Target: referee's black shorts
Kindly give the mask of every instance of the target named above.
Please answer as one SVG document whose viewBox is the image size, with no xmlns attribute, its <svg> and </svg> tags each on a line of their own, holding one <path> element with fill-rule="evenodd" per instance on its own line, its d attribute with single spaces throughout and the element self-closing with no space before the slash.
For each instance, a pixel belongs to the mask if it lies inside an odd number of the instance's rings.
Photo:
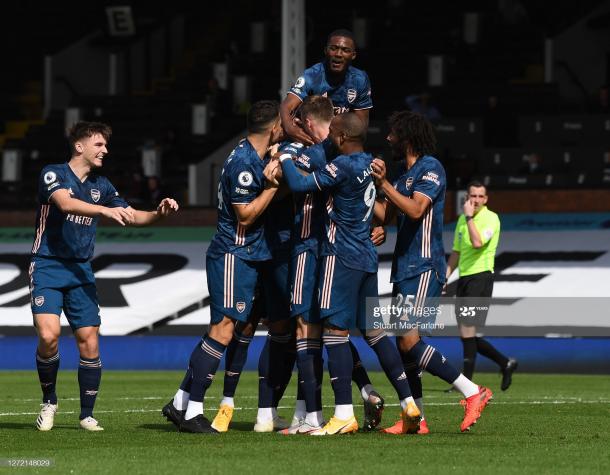
<svg viewBox="0 0 610 475">
<path fill-rule="evenodd" d="M 479 327 L 485 324 L 493 290 L 494 278 L 494 274 L 490 271 L 487 271 L 458 278 L 456 295 L 457 299 L 455 308 L 457 323 L 467 326 L 475 326 Z"/>
</svg>

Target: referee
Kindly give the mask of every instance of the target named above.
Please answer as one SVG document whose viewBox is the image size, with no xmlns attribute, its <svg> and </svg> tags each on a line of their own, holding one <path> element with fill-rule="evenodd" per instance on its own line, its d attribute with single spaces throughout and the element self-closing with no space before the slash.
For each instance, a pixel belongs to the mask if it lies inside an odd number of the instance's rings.
<svg viewBox="0 0 610 475">
<path fill-rule="evenodd" d="M 516 359 L 508 358 L 497 350 L 493 345 L 483 338 L 477 336 L 477 327 L 484 326 L 493 289 L 494 277 L 494 260 L 500 233 L 500 221 L 498 215 L 487 208 L 486 204 L 488 200 L 486 187 L 478 181 L 472 181 L 467 187 L 468 195 L 463 207 L 464 214 L 459 217 L 455 231 L 452 252 L 448 260 L 446 277 L 447 281 L 457 266 L 460 277 L 457 284 L 456 316 L 463 346 L 463 374 L 471 380 L 474 372 L 477 352 L 498 364 L 503 375 L 501 389 L 506 390 L 511 384 L 513 372 L 517 369 L 518 363 Z"/>
</svg>

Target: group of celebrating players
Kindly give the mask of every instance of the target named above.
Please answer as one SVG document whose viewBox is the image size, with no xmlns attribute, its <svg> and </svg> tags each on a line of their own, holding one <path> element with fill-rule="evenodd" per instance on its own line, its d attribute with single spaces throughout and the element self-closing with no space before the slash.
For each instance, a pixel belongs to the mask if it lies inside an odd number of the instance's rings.
<svg viewBox="0 0 610 475">
<path fill-rule="evenodd" d="M 365 407 L 362 430 L 378 428 L 385 402 L 373 386 L 348 333 L 358 328 L 376 355 L 400 402 L 400 420 L 382 431 L 393 434 L 429 433 L 423 412 L 421 372 L 425 370 L 445 380 L 463 395 L 464 416 L 460 430 L 470 430 L 492 397 L 492 392 L 466 378 L 435 348 L 422 340 L 416 324 L 394 342 L 383 330 L 371 326 L 370 309 L 379 305 L 377 276 L 378 258 L 375 246 L 385 241 L 383 225 L 397 219 L 397 237 L 392 266 L 393 296 L 412 296 L 415 311 L 440 294 L 447 274 L 442 237 L 445 179 L 444 167 L 433 157 L 435 144 L 434 128 L 424 117 L 406 110 L 391 115 L 387 140 L 403 168 L 397 181 L 388 182 L 385 162 L 363 151 L 369 112 L 372 107 L 370 84 L 365 72 L 350 66 L 357 53 L 352 33 L 338 29 L 328 36 L 324 60 L 303 72 L 280 105 L 273 100 L 254 103 L 247 117 L 247 134 L 225 161 L 219 183 L 217 231 L 206 253 L 206 267 L 211 319 L 208 332 L 194 348 L 183 380 L 173 399 L 163 407 L 162 414 L 184 432 L 215 434 L 228 431 L 233 414 L 235 393 L 255 330 L 263 318 L 269 332 L 259 360 L 259 396 L 255 431 L 288 434 L 332 435 L 356 432 L 360 428 L 353 411 L 352 380 L 358 385 Z M 108 180 L 90 173 L 102 164 L 111 130 L 102 124 L 80 123 L 71 130 L 72 158 L 68 164 L 46 166 L 41 173 L 36 236 L 30 269 L 32 309 L 39 338 L 36 360 L 44 401 L 37 422 L 38 430 L 51 430 L 57 407 L 55 385 L 59 361 L 57 342 L 62 307 L 76 336 L 81 358 L 78 375 L 81 394 L 81 427 L 88 430 L 103 430 L 92 413 L 102 373 L 97 341 L 100 322 L 91 263 L 96 222 L 101 214 L 123 224 L 147 225 L 179 208 L 175 201 L 166 197 L 153 212 L 136 211 L 120 198 Z M 210 385 L 225 354 L 224 396 L 213 422 L 203 416 L 205 394 Z M 298 391 L 294 417 L 289 424 L 276 411 L 297 362 Z M 322 410 L 323 346 L 327 352 L 327 362 L 336 408 L 329 422 L 324 421 Z"/>
</svg>

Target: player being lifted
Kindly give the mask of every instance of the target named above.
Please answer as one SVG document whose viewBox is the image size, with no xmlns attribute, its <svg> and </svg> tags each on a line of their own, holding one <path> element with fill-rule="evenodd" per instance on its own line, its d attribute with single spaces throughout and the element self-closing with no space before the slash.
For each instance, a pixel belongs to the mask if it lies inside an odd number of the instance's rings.
<svg viewBox="0 0 610 475">
<path fill-rule="evenodd" d="M 387 138 L 396 159 L 404 162 L 404 171 L 392 186 L 387 180 L 385 163 L 378 158 L 373 161 L 372 172 L 378 187 L 386 196 L 386 200 L 377 202 L 375 212 L 379 220 L 388 223 L 395 214 L 397 218 L 397 237 L 392 266 L 393 296 L 415 299 L 413 307 L 417 320 L 417 311 L 433 304 L 435 299 L 440 296 L 445 279 L 446 268 L 442 237 L 444 201 L 446 182 L 444 167 L 433 155 L 436 141 L 433 126 L 423 116 L 407 111 L 394 113 L 389 119 L 390 131 Z M 440 352 L 419 338 L 418 326 L 414 326 L 408 333 L 397 338 L 411 389 L 420 410 L 423 414 L 421 375 L 420 370 L 426 370 L 451 384 L 465 396 L 465 413 L 461 428 L 462 432 L 468 430 L 478 419 L 493 393 L 487 388 L 478 386 L 457 371 Z M 394 427 L 385 430 L 389 433 L 401 433 L 404 429 L 400 420 Z M 422 420 L 420 433 L 428 433 L 427 424 Z"/>
<path fill-rule="evenodd" d="M 43 395 L 42 408 L 36 422 L 38 430 L 47 431 L 52 429 L 57 408 L 56 381 L 60 359 L 58 348 L 60 332 L 60 316 L 63 310 L 74 334 L 80 357 L 78 376 L 80 392 L 80 427 L 90 431 L 104 430 L 93 417 L 93 410 L 100 384 L 102 367 L 98 343 L 99 328 L 101 323 L 94 276 L 90 261 L 93 256 L 97 223 L 100 215 L 124 225 L 131 224 L 140 226 L 152 224 L 160 218 L 178 210 L 178 204 L 168 197 L 161 201 L 156 210 L 151 212 L 135 210 L 120 196 L 108 179 L 94 172 L 102 166 L 108 152 L 107 145 L 112 132 L 109 125 L 93 122 L 78 122 L 70 129 L 68 137 L 72 152 L 69 162 L 45 166 L 41 172 L 38 187 L 39 204 L 36 221 L 36 231 L 29 271 L 30 279 L 31 307 L 38 336 L 36 363 Z"/>
<path fill-rule="evenodd" d="M 356 57 L 356 44 L 352 33 L 345 29 L 337 29 L 329 34 L 324 51 L 325 59 L 304 71 L 287 94 L 280 107 L 283 128 L 287 135 L 303 145 L 311 145 L 319 141 L 307 127 L 303 127 L 295 117 L 297 111 L 307 96 L 317 95 L 328 97 L 332 101 L 334 115 L 352 111 L 363 121 L 366 130 L 369 119 L 369 112 L 372 107 L 371 90 L 369 79 L 366 72 L 350 65 Z M 365 419 L 364 429 L 372 429 L 380 423 L 385 401 L 374 389 L 362 364 L 356 347 L 350 342 L 354 366 L 353 378 L 360 389 L 364 401 Z M 381 244 L 385 238 L 385 232 L 382 226 L 376 226 L 372 232 L 372 238 Z"/>
<path fill-rule="evenodd" d="M 264 158 L 272 144 L 276 143 L 282 136 L 278 103 L 274 101 L 259 101 L 252 106 L 247 116 L 247 126 L 248 134 L 231 153 L 225 162 L 220 178 L 217 231 L 207 251 L 206 260 L 207 283 L 211 302 L 211 322 L 209 331 L 195 347 L 190 358 L 189 367 L 181 384 L 173 399 L 162 410 L 163 415 L 182 431 L 200 433 L 217 433 L 203 413 L 204 394 L 211 384 L 225 349 L 232 339 L 236 322 L 246 322 L 251 311 L 257 281 L 266 263 L 272 256 L 264 233 L 263 220 L 259 219 L 277 192 L 277 182 L 266 178 L 271 167 L 265 168 Z"/>
<path fill-rule="evenodd" d="M 312 435 L 329 435 L 353 432 L 359 428 L 353 413 L 351 386 L 353 364 L 349 341 L 349 330 L 353 328 L 366 329 L 366 309 L 375 305 L 378 299 L 377 286 L 377 254 L 370 235 L 375 199 L 375 187 L 370 176 L 371 156 L 363 151 L 363 141 L 366 129 L 362 121 L 353 112 L 335 117 L 330 124 L 329 137 L 339 156 L 320 169 L 307 176 L 299 174 L 289 154 L 279 155 L 284 178 L 292 191 L 298 193 L 328 190 L 330 194 L 327 204 L 326 236 L 322 248 L 323 262 L 320 267 L 318 285 L 319 295 L 320 319 L 324 321 L 323 341 L 327 348 L 329 371 L 335 396 L 335 415 L 324 427 L 308 432 Z M 382 361 L 382 365 L 401 397 L 405 427 L 416 428 L 419 422 L 419 412 L 411 396 L 409 388 L 396 347 L 382 333 L 372 338 L 389 343 L 389 347 L 368 341 Z M 312 324 L 306 326 L 302 325 L 300 334 L 316 331 Z M 315 371 L 310 371 L 309 379 L 312 387 L 317 384 Z M 298 293 L 298 283 L 292 293 Z M 299 338 L 301 344 L 308 344 Z"/>
<path fill-rule="evenodd" d="M 315 139 L 296 123 L 294 117 L 304 98 L 310 95 L 319 95 L 327 97 L 332 100 L 335 115 L 350 111 L 354 112 L 363 122 L 366 130 L 368 126 L 369 111 L 373 106 L 371 98 L 371 90 L 368 76 L 365 71 L 356 68 L 350 65 L 356 57 L 356 46 L 352 33 L 344 29 L 338 29 L 329 34 L 324 52 L 325 60 L 305 70 L 288 93 L 281 105 L 282 125 L 287 135 L 306 146 L 315 143 Z"/>
</svg>

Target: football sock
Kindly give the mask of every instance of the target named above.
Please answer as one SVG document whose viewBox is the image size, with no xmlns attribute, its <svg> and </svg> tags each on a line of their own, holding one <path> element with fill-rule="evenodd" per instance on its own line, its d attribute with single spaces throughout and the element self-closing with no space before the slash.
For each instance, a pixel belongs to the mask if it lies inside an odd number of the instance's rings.
<svg viewBox="0 0 610 475">
<path fill-rule="evenodd" d="M 303 419 L 306 415 L 307 414 L 305 401 L 297 399 L 295 407 L 295 411 L 293 417 L 298 420 Z"/>
<path fill-rule="evenodd" d="M 297 357 L 296 350 L 296 341 L 293 334 L 290 336 L 283 346 L 281 350 L 283 353 L 283 364 L 279 364 L 279 382 L 274 387 L 274 407 L 278 406 L 292 377 Z"/>
<path fill-rule="evenodd" d="M 398 349 L 387 336 L 384 332 L 372 337 L 365 337 L 366 341 L 376 354 L 383 369 L 388 379 L 392 384 L 398 395 L 398 399 L 402 400 L 412 396 L 408 381 L 406 376 Z"/>
<path fill-rule="evenodd" d="M 306 423 L 310 424 L 312 426 L 318 426 L 322 425 L 323 421 L 323 415 L 321 409 L 320 411 L 310 412 L 308 412 L 305 419 Z"/>
<path fill-rule="evenodd" d="M 492 360 L 499 365 L 501 369 L 504 369 L 508 363 L 508 358 L 496 349 L 493 345 L 483 338 L 477 337 L 476 342 L 477 351 L 482 355 Z"/>
<path fill-rule="evenodd" d="M 40 384 L 43 394 L 42 401 L 45 403 L 57 404 L 56 383 L 60 360 L 58 351 L 55 355 L 53 355 L 47 358 L 44 358 L 37 353 L 36 354 L 36 364 L 38 372 Z"/>
<path fill-rule="evenodd" d="M 452 366 L 446 358 L 440 352 L 430 345 L 426 344 L 423 340 L 419 340 L 409 351 L 421 369 L 425 370 L 451 384 L 457 379 L 460 374 L 458 370 Z"/>
<path fill-rule="evenodd" d="M 235 331 L 226 351 L 225 360 L 225 368 L 223 392 L 223 396 L 233 398 L 242 372 L 247 359 L 249 346 L 252 340 L 252 336 L 247 336 Z"/>
<path fill-rule="evenodd" d="M 213 339 L 209 335 L 205 335 L 202 339 L 200 344 L 196 346 L 191 355 L 190 362 L 193 373 L 192 384 L 187 411 L 188 417 L 185 413 L 185 419 L 190 419 L 199 413 L 199 405 L 191 404 L 191 402 L 199 403 L 203 403 L 205 393 L 211 384 L 218 367 L 226 346 Z M 201 404 L 201 411 L 203 411 L 203 404 Z M 189 411 L 192 405 L 191 411 Z"/>
<path fill-rule="evenodd" d="M 335 395 L 335 404 L 337 407 L 345 405 L 352 406 L 352 395 L 351 384 L 353 364 L 352 355 L 349 343 L 349 336 L 342 336 L 330 334 L 323 334 L 323 340 L 327 350 L 328 358 L 328 366 L 331 384 Z"/>
<path fill-rule="evenodd" d="M 371 385 L 373 384 L 365 384 L 360 390 L 361 396 L 364 401 L 367 401 L 371 395 L 373 391 L 375 391 L 373 386 Z"/>
<path fill-rule="evenodd" d="M 351 352 L 353 364 L 352 379 L 360 390 L 366 385 L 371 385 L 371 382 L 369 378 L 366 370 L 363 366 L 361 361 L 360 356 L 354 344 L 349 340 L 349 345 Z"/>
<path fill-rule="evenodd" d="M 233 408 L 234 406 L 234 398 L 225 396 L 221 401 L 220 405 L 225 405 L 229 406 Z"/>
<path fill-rule="evenodd" d="M 185 420 L 189 420 L 199 415 L 203 415 L 203 401 L 200 402 L 198 401 L 189 400 L 186 410 L 185 416 Z"/>
<path fill-rule="evenodd" d="M 456 380 L 452 382 L 453 386 L 459 391 L 467 398 L 476 394 L 479 392 L 479 387 L 474 383 L 467 378 L 461 373 L 456 379 Z"/>
<path fill-rule="evenodd" d="M 461 338 L 462 343 L 463 347 L 463 373 L 467 378 L 472 379 L 474 372 L 476 360 L 477 348 L 477 343 L 475 337 L 471 337 L 467 338 Z"/>
<path fill-rule="evenodd" d="M 286 369 L 284 361 L 286 346 L 290 339 L 290 334 L 276 334 L 268 333 L 265 344 L 259 358 L 258 372 L 259 374 L 259 390 L 258 407 L 263 408 L 276 407 L 277 403 L 276 400 L 286 376 Z"/>
<path fill-rule="evenodd" d="M 80 391 L 80 403 L 81 409 L 79 418 L 82 419 L 92 416 L 95 402 L 99 388 L 101 379 L 102 365 L 99 356 L 95 358 L 85 358 L 81 356 L 78 371 L 78 380 Z"/>
<path fill-rule="evenodd" d="M 414 401 L 421 400 L 423 392 L 421 379 L 422 373 L 413 355 L 409 352 L 400 352 L 403 365 L 412 394 Z"/>
<path fill-rule="evenodd" d="M 299 372 L 299 387 L 306 405 L 307 412 L 314 412 L 322 408 L 318 405 L 318 382 L 316 364 L 321 361 L 322 351 L 320 339 L 297 339 L 297 364 Z"/>
<path fill-rule="evenodd" d="M 272 421 L 276 416 L 277 418 L 277 412 L 275 408 L 269 407 L 260 407 L 258 408 L 257 417 L 257 422 L 263 422 Z"/>
<path fill-rule="evenodd" d="M 353 404 L 339 404 L 335 406 L 335 410 L 334 414 L 338 419 L 345 420 L 350 418 L 354 416 L 353 408 Z"/>
<path fill-rule="evenodd" d="M 179 388 L 176 393 L 173 400 L 173 404 L 176 409 L 181 410 L 186 410 L 188 403 L 192 381 L 192 368 L 189 366 L 181 383 Z"/>
</svg>

